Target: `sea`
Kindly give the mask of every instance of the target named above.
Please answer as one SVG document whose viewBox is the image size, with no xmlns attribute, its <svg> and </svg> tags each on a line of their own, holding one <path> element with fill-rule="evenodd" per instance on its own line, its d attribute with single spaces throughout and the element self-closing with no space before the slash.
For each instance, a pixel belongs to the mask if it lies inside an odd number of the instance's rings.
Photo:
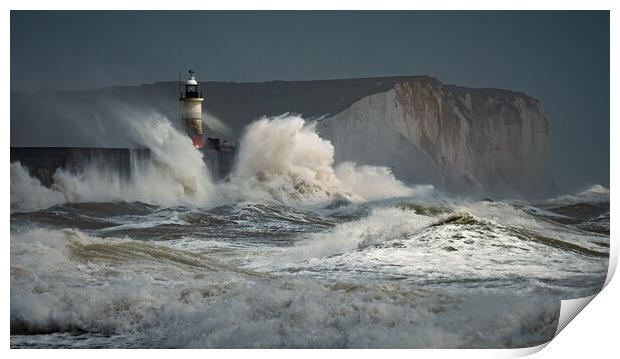
<svg viewBox="0 0 620 359">
<path fill-rule="evenodd" d="M 137 166 L 130 180 L 123 179 L 96 162 L 80 173 L 57 171 L 53 187 L 45 188 L 18 163 L 11 163 L 10 274 L 10 348 L 523 348 L 550 341 L 557 329 L 561 300 L 593 295 L 601 289 L 607 276 L 609 252 L 609 190 L 597 185 L 576 193 L 536 200 L 459 197 L 442 192 L 431 185 L 403 183 L 386 168 L 352 163 L 334 164 L 334 145 L 320 137 L 312 124 L 298 116 L 289 115 L 258 120 L 246 129 L 233 173 L 224 181 L 214 182 L 197 149 L 164 119 L 153 119 L 149 126 L 137 128 L 136 137 L 153 152 L 151 164 Z"/>
</svg>

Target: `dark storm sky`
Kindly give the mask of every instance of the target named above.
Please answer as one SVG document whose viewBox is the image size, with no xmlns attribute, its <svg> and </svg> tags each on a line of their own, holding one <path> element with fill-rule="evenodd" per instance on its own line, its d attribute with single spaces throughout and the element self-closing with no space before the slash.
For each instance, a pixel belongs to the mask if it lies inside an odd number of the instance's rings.
<svg viewBox="0 0 620 359">
<path fill-rule="evenodd" d="M 84 89 L 125 84 L 137 84 L 176 79 L 181 69 L 195 68 L 199 80 L 250 81 L 322 79 L 399 75 L 432 75 L 443 82 L 473 87 L 495 87 L 521 91 L 542 100 L 545 111 L 552 121 L 556 182 L 570 188 L 596 183 L 609 184 L 609 12 L 229 12 L 13 12 L 11 16 L 11 90 L 29 91 L 48 89 Z"/>
</svg>

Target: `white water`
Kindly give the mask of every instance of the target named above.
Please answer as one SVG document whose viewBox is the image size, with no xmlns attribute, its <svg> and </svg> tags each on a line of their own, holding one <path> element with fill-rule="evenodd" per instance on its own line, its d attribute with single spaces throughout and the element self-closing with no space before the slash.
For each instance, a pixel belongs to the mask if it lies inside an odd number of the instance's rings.
<svg viewBox="0 0 620 359">
<path fill-rule="evenodd" d="M 190 139 L 173 128 L 169 121 L 161 116 L 154 115 L 137 123 L 128 122 L 129 129 L 134 139 L 151 150 L 151 161 L 145 166 L 134 166 L 130 181 L 125 180 L 115 171 L 107 170 L 103 164 L 95 162 L 90 164 L 77 174 L 60 169 L 53 175 L 54 183 L 51 189 L 44 188 L 37 180 L 29 178 L 26 171 L 19 164 L 12 164 L 11 169 L 12 184 L 11 189 L 11 210 L 24 211 L 46 208 L 52 205 L 67 202 L 94 202 L 139 201 L 166 206 L 183 205 L 203 206 L 208 204 L 213 192 L 214 187 L 200 153 L 193 146 Z"/>
<path fill-rule="evenodd" d="M 11 166 L 11 208 L 15 211 L 24 211 L 47 208 L 51 205 L 67 202 L 93 202 L 138 201 L 166 206 L 183 205 L 201 207 L 246 200 L 274 200 L 285 203 L 301 203 L 332 200 L 342 198 L 356 202 L 380 198 L 412 195 L 416 192 L 396 179 L 386 167 L 361 166 L 351 163 L 344 163 L 334 169 L 334 149 L 331 143 L 320 138 L 316 132 L 313 124 L 308 124 L 299 116 L 284 116 L 261 119 L 248 126 L 241 142 L 237 165 L 228 183 L 213 184 L 199 151 L 194 148 L 187 137 L 172 127 L 168 120 L 158 115 L 151 116 L 128 126 L 134 140 L 151 150 L 152 161 L 145 167 L 134 167 L 130 181 L 125 181 L 116 173 L 107 170 L 97 163 L 93 163 L 77 175 L 59 169 L 55 175 L 52 189 L 43 188 L 35 179 L 24 178 L 28 173 L 17 164 Z M 432 191 L 431 185 L 418 189 L 422 192 Z"/>
<path fill-rule="evenodd" d="M 610 193 L 609 189 L 601 185 L 596 184 L 576 194 L 572 195 L 563 195 L 556 198 L 546 200 L 543 204 L 554 205 L 567 205 L 584 202 L 606 202 L 610 201 Z"/>
<path fill-rule="evenodd" d="M 340 224 L 330 231 L 314 234 L 310 238 L 294 249 L 293 254 L 293 259 L 307 259 L 329 257 L 334 255 L 361 249 L 392 240 L 405 239 L 433 223 L 437 219 L 417 214 L 413 211 L 408 211 L 396 208 L 379 208 L 372 211 L 369 216 L 359 220 Z"/>
<path fill-rule="evenodd" d="M 158 346 L 189 347 L 451 347 L 501 347 L 538 341 L 553 334 L 558 305 L 556 298 L 477 293 L 473 292 L 438 293 L 396 282 L 341 283 L 337 285 L 306 278 L 268 278 L 236 272 L 207 258 L 153 244 L 128 240 L 94 238 L 77 231 L 38 230 L 13 233 L 11 243 L 11 326 L 25 325 L 28 332 L 65 331 L 77 328 L 95 333 L 129 336 L 147 346 L 154 341 Z M 111 338 L 105 345 L 126 345 Z M 58 344 L 61 340 L 51 336 L 43 339 Z"/>
<path fill-rule="evenodd" d="M 353 163 L 343 163 L 334 169 L 334 146 L 328 141 L 323 139 L 317 134 L 314 123 L 307 123 L 300 116 L 284 115 L 278 117 L 261 119 L 248 126 L 242 139 L 237 164 L 230 182 L 224 185 L 225 192 L 240 199 L 251 199 L 256 200 L 273 199 L 286 203 L 294 203 L 320 201 L 342 198 L 355 202 L 359 202 L 379 198 L 412 195 L 414 191 L 396 179 L 387 167 L 359 166 Z"/>
<path fill-rule="evenodd" d="M 44 209 L 54 205 L 64 203 L 66 200 L 62 192 L 47 188 L 41 185 L 40 181 L 29 176 L 29 172 L 18 163 L 11 163 L 10 172 L 11 181 L 10 185 L 11 211 L 16 210 L 23 210 L 27 211 Z"/>
<path fill-rule="evenodd" d="M 594 243 L 609 244 L 609 237 L 576 230 L 571 231 L 565 226 L 538 219 L 507 204 L 483 202 L 465 202 L 454 205 L 445 204 L 450 213 L 436 214 L 419 214 L 415 210 L 383 205 L 372 209 L 368 215 L 352 221 L 340 223 L 328 230 L 310 234 L 294 246 L 271 249 L 266 253 L 252 248 L 239 265 L 249 269 L 262 271 L 278 269 L 279 273 L 299 272 L 320 277 L 336 275 L 339 280 L 356 278 L 361 275 L 378 279 L 392 278 L 428 283 L 460 283 L 453 286 L 480 286 L 480 280 L 502 284 L 500 291 L 505 292 L 506 286 L 526 287 L 532 290 L 562 288 L 557 283 L 570 281 L 576 274 L 595 277 L 606 270 L 607 262 L 598 257 L 585 256 L 563 248 L 553 247 L 528 233 L 557 239 L 605 255 L 608 250 Z M 443 222 L 456 215 L 466 219 L 470 224 Z M 513 283 L 515 276 L 527 278 Z M 583 281 L 582 286 L 595 286 L 600 283 L 588 284 Z M 593 289 L 587 288 L 582 293 L 587 294 Z"/>
<path fill-rule="evenodd" d="M 571 251 L 515 234 L 515 230 L 530 230 L 604 255 L 608 238 L 535 218 L 507 203 L 433 201 L 441 210 L 421 211 L 416 205 L 434 193 L 432 186 L 408 187 L 393 176 L 389 168 L 344 163 L 334 168 L 334 147 L 299 116 L 288 116 L 261 119 L 248 127 L 242 139 L 238 162 L 229 182 L 213 184 L 198 150 L 164 118 L 154 116 L 127 129 L 136 141 L 152 149 L 152 162 L 137 168 L 128 182 L 94 164 L 78 175 L 58 171 L 53 189 L 44 188 L 16 163 L 11 165 L 11 210 L 33 210 L 64 202 L 142 201 L 172 208 L 150 208 L 145 215 L 130 210 L 135 204 L 121 204 L 110 210 L 101 205 L 69 206 L 40 213 L 11 215 L 11 331 L 27 335 L 12 335 L 11 343 L 90 345 L 100 339 L 104 346 L 247 347 L 496 347 L 537 344 L 554 334 L 560 295 L 589 294 L 599 286 L 606 272 L 607 258 Z M 472 223 L 443 223 L 454 212 L 474 217 Z M 68 332 L 85 331 L 86 343 Z M 94 218 L 105 227 L 98 230 L 89 226 Z M 323 206 L 343 198 L 343 206 Z M 57 227 L 83 228 L 57 231 Z M 205 209 L 225 202 L 227 206 Z"/>
<path fill-rule="evenodd" d="M 383 198 L 402 197 L 414 195 L 415 191 L 395 178 L 388 167 L 381 167 L 364 165 L 360 166 L 352 162 L 345 162 L 338 165 L 335 170 L 335 174 L 338 179 L 355 193 L 367 200 L 373 200 Z M 425 186 L 425 188 L 419 188 L 422 192 L 428 190 L 432 191 L 432 186 Z"/>
</svg>

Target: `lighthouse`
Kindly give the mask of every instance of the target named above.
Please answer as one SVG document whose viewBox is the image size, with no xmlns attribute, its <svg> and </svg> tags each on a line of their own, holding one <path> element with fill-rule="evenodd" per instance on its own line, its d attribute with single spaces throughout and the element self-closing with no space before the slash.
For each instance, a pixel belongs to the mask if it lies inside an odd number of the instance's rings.
<svg viewBox="0 0 620 359">
<path fill-rule="evenodd" d="M 202 103 L 204 99 L 194 76 L 194 71 L 189 69 L 189 77 L 184 86 L 184 91 L 180 89 L 181 116 L 186 132 L 192 140 L 194 147 L 201 149 L 203 148 L 202 108 Z"/>
</svg>

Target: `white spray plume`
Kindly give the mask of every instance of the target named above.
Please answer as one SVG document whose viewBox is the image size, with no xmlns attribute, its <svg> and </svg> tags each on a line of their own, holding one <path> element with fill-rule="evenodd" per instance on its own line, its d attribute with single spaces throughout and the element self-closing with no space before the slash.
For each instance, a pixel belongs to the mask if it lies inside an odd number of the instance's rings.
<svg viewBox="0 0 620 359">
<path fill-rule="evenodd" d="M 334 148 L 330 142 L 321 138 L 315 130 L 314 123 L 307 123 L 300 116 L 288 115 L 261 119 L 249 125 L 242 138 L 236 166 L 229 181 L 214 185 L 199 150 L 195 149 L 187 136 L 174 129 L 166 118 L 156 113 L 135 113 L 128 111 L 126 115 L 131 136 L 138 143 L 151 149 L 151 160 L 143 166 L 134 165 L 129 182 L 120 177 L 117 171 L 108 171 L 100 163 L 92 163 L 77 174 L 59 169 L 54 176 L 55 183 L 51 189 L 44 188 L 35 180 L 28 177 L 26 171 L 17 165 L 11 167 L 11 178 L 22 183 L 11 186 L 12 208 L 22 206 L 22 210 L 46 208 L 50 205 L 65 202 L 141 201 L 165 206 L 184 205 L 203 207 L 225 202 L 249 200 L 272 200 L 292 204 L 320 202 L 343 198 L 355 202 L 382 198 L 414 195 L 415 191 L 396 179 L 387 167 L 359 166 L 353 163 L 343 163 L 334 170 Z M 25 201 L 19 199 L 32 197 L 31 193 L 42 193 Z M 28 180 L 17 180 L 25 176 Z"/>
<path fill-rule="evenodd" d="M 45 209 L 55 205 L 63 203 L 66 201 L 64 196 L 61 192 L 44 187 L 38 180 L 31 177 L 26 169 L 22 167 L 20 162 L 11 163 L 10 172 L 11 183 L 10 184 L 10 206 L 11 212 L 16 211 L 29 211 Z"/>
<path fill-rule="evenodd" d="M 207 205 L 213 186 L 207 169 L 200 152 L 194 148 L 189 138 L 172 127 L 169 121 L 154 113 L 147 121 L 135 123 L 132 127 L 136 140 L 151 150 L 151 160 L 143 167 L 133 166 L 131 181 L 125 181 L 114 172 L 102 170 L 94 164 L 78 175 L 59 170 L 55 176 L 56 187 L 63 192 L 70 201 L 108 201 L 113 200 L 140 201 L 162 205 Z"/>
<path fill-rule="evenodd" d="M 330 142 L 320 137 L 315 130 L 314 123 L 307 123 L 299 116 L 289 114 L 271 118 L 263 118 L 248 126 L 242 138 L 237 164 L 230 183 L 224 185 L 227 193 L 243 198 L 256 199 L 269 198 L 284 202 L 320 201 L 338 198 L 344 198 L 356 202 L 390 196 L 406 196 L 411 194 L 412 190 L 396 179 L 387 168 L 367 166 L 359 167 L 351 163 L 343 164 L 334 172 L 334 148 Z"/>
<path fill-rule="evenodd" d="M 50 188 L 45 188 L 36 180 L 29 177 L 27 172 L 18 164 L 11 164 L 11 210 L 32 210 L 46 208 L 52 205 L 67 202 L 90 202 L 139 201 L 167 206 L 182 205 L 204 206 L 208 204 L 213 190 L 213 183 L 199 151 L 194 148 L 189 138 L 172 127 L 169 121 L 161 115 L 155 113 L 130 119 L 128 130 L 137 142 L 151 150 L 151 160 L 143 164 L 134 163 L 130 180 L 123 179 L 116 170 L 107 170 L 105 165 L 96 161 L 91 163 L 78 173 L 73 173 L 59 168 L 54 175 L 54 185 Z"/>
<path fill-rule="evenodd" d="M 353 190 L 353 192 L 367 200 L 371 200 L 383 198 L 411 196 L 414 194 L 414 190 L 395 178 L 390 168 L 364 165 L 360 166 L 352 162 L 343 162 L 336 167 L 335 172 L 337 178 Z"/>
</svg>

